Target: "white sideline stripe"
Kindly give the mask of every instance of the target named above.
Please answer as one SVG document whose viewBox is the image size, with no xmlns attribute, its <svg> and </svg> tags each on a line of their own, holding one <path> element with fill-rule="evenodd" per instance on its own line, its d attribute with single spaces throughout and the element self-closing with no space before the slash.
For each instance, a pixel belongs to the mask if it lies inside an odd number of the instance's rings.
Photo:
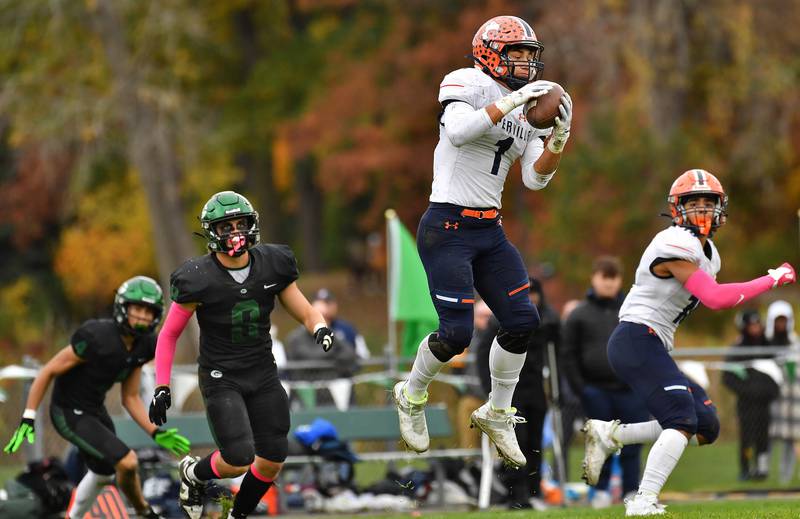
<svg viewBox="0 0 800 519">
<path fill-rule="evenodd" d="M 688 390 L 687 386 L 683 385 L 671 385 L 673 386 L 668 386 L 664 387 L 665 392 L 666 391 L 677 390 Z"/>
<path fill-rule="evenodd" d="M 437 299 L 446 301 L 451 302 L 457 303 L 459 300 L 458 298 L 454 298 L 450 297 L 442 296 L 438 294 L 435 295 Z"/>
</svg>

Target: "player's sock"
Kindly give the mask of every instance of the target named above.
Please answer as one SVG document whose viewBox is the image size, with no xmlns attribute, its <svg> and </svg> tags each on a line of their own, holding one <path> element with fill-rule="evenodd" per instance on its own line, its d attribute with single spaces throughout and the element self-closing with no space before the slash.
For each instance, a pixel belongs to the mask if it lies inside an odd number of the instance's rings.
<svg viewBox="0 0 800 519">
<path fill-rule="evenodd" d="M 437 359 L 431 351 L 428 342 L 428 335 L 420 343 L 410 375 L 405 387 L 409 397 L 416 401 L 424 398 L 428 387 L 431 382 L 446 363 Z"/>
<path fill-rule="evenodd" d="M 273 480 L 264 476 L 258 472 L 254 465 L 251 465 L 243 479 L 240 489 L 235 498 L 231 516 L 235 518 L 245 518 L 254 510 L 263 496 L 272 484 Z"/>
<path fill-rule="evenodd" d="M 656 441 L 659 437 L 663 430 L 656 419 L 651 421 L 636 423 L 619 425 L 613 433 L 612 438 L 623 445 L 649 443 Z"/>
<path fill-rule="evenodd" d="M 511 407 L 512 398 L 526 357 L 526 353 L 519 354 L 510 352 L 502 348 L 495 337 L 492 343 L 489 357 L 491 381 L 491 395 L 490 393 L 491 404 L 494 409 L 507 409 Z"/>
<path fill-rule="evenodd" d="M 193 469 L 189 470 L 189 474 L 198 484 L 208 480 L 221 478 L 220 476 L 215 468 L 215 463 L 220 454 L 219 450 L 216 450 L 195 463 Z"/>
<path fill-rule="evenodd" d="M 670 474 L 674 469 L 688 443 L 687 438 L 679 431 L 675 429 L 665 429 L 653 445 L 648 456 L 644 473 L 639 488 L 639 493 L 658 495 Z"/>
<path fill-rule="evenodd" d="M 80 481 L 75 491 L 75 496 L 68 515 L 69 519 L 82 519 L 91 508 L 105 485 L 110 484 L 113 480 L 113 476 L 106 476 L 97 474 L 89 470 Z"/>
</svg>

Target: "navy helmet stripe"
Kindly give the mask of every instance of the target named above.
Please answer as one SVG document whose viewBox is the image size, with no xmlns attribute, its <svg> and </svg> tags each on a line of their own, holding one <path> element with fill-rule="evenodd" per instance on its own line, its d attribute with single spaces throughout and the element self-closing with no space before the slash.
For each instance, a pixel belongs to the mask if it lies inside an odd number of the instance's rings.
<svg viewBox="0 0 800 519">
<path fill-rule="evenodd" d="M 703 185 L 706 183 L 703 171 L 698 169 L 699 170 L 695 170 L 697 181 L 699 185 Z"/>
<path fill-rule="evenodd" d="M 520 24 L 525 32 L 525 35 L 529 38 L 533 36 L 533 31 L 530 25 L 522 19 L 518 17 L 514 17 Z"/>
</svg>

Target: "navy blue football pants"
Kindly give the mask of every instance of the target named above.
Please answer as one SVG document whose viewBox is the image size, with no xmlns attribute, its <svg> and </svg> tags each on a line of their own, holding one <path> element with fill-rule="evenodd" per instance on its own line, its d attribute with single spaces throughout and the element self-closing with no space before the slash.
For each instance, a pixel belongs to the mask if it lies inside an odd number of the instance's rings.
<svg viewBox="0 0 800 519">
<path fill-rule="evenodd" d="M 438 339 L 455 348 L 463 348 L 469 345 L 473 330 L 473 310 L 475 289 L 491 309 L 503 330 L 515 333 L 529 333 L 539 325 L 539 314 L 529 299 L 529 276 L 525 265 L 518 251 L 508 240 L 501 225 L 501 218 L 485 219 L 461 216 L 462 207 L 432 202 L 420 221 L 417 236 L 418 251 L 426 272 L 431 296 L 439 318 Z"/>
<path fill-rule="evenodd" d="M 645 401 L 648 410 L 658 421 L 663 429 L 674 428 L 688 433 L 701 435 L 709 443 L 715 441 L 719 433 L 719 424 L 716 408 L 702 387 L 689 379 L 680 370 L 654 331 L 645 325 L 622 321 L 618 325 L 610 337 L 608 345 L 608 358 L 613 371 L 625 382 Z"/>
</svg>

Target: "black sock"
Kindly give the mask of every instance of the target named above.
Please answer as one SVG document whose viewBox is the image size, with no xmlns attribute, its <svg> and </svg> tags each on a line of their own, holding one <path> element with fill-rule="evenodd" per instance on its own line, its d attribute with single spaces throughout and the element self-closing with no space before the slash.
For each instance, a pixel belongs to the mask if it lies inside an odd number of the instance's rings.
<svg viewBox="0 0 800 519">
<path fill-rule="evenodd" d="M 268 490 L 272 484 L 272 481 L 267 482 L 255 476 L 251 467 L 247 472 L 242 482 L 240 489 L 235 498 L 232 513 L 234 517 L 246 517 L 253 512 L 261 499 Z"/>
<path fill-rule="evenodd" d="M 217 451 L 215 451 L 198 461 L 194 467 L 194 474 L 196 478 L 202 481 L 207 481 L 213 479 L 217 479 L 217 476 L 212 469 L 212 458 Z"/>
</svg>

